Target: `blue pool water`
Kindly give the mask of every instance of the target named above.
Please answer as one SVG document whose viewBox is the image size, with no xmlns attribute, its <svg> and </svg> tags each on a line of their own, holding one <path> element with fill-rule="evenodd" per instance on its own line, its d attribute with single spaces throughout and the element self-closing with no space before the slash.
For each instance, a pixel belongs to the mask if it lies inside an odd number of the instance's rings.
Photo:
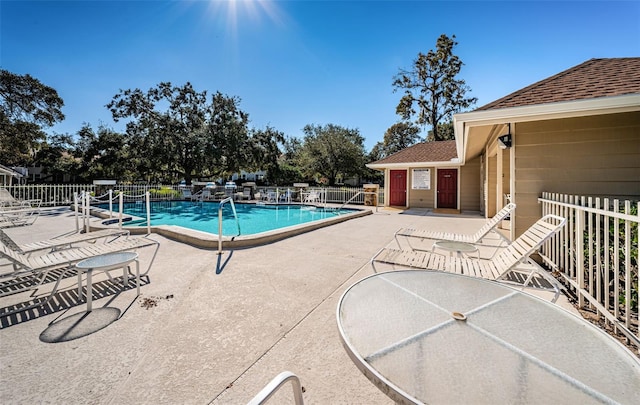
<svg viewBox="0 0 640 405">
<path fill-rule="evenodd" d="M 236 210 L 242 235 L 250 235 L 288 227 L 332 217 L 354 211 L 349 209 L 335 210 L 326 210 L 320 207 L 316 207 L 296 205 L 273 205 L 235 204 Z M 218 234 L 218 213 L 219 203 L 213 202 L 193 203 L 189 201 L 162 201 L 160 202 L 151 202 L 151 225 L 176 225 L 191 229 Z M 125 215 L 135 216 L 145 219 L 144 221 L 137 221 L 125 222 L 124 226 L 146 226 L 146 212 L 145 203 L 125 203 L 123 211 Z M 238 227 L 230 204 L 225 204 L 223 208 L 223 236 L 234 236 L 238 234 Z M 113 211 L 118 213 L 118 205 L 114 204 Z M 102 205 L 99 207 L 108 210 L 108 206 Z"/>
</svg>

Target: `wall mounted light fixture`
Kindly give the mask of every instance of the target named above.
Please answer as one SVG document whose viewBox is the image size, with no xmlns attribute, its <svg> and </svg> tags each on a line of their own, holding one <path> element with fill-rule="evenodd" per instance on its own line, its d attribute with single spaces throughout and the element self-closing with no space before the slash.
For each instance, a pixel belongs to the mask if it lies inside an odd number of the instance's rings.
<svg viewBox="0 0 640 405">
<path fill-rule="evenodd" d="M 507 124 L 508 128 L 508 133 L 497 138 L 499 146 L 502 149 L 507 149 L 512 147 L 512 136 L 510 132 L 510 123 Z"/>
</svg>

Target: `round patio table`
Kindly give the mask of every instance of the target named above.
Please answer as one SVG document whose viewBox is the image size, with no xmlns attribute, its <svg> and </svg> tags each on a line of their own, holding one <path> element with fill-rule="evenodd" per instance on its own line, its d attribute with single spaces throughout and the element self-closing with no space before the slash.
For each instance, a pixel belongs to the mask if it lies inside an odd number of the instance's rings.
<svg viewBox="0 0 640 405">
<path fill-rule="evenodd" d="M 122 268 L 123 272 L 122 290 L 124 291 L 129 281 L 127 270 L 128 266 L 131 262 L 135 262 L 136 266 L 136 280 L 137 294 L 140 295 L 140 275 L 138 258 L 138 254 L 134 252 L 114 252 L 85 259 L 75 264 L 78 271 L 78 297 L 82 297 L 82 287 L 81 276 L 85 271 L 87 275 L 87 290 L 86 294 L 87 308 L 87 312 L 92 311 L 92 276 L 94 271 L 107 271 L 119 268 Z"/>
<path fill-rule="evenodd" d="M 472 253 L 476 254 L 478 259 L 480 259 L 479 251 L 477 246 L 469 243 L 453 241 L 439 240 L 434 243 L 432 247 L 432 252 L 437 248 L 447 251 L 451 253 L 456 252 L 458 257 L 462 258 L 464 254 L 468 255 Z"/>
<path fill-rule="evenodd" d="M 640 360 L 625 347 L 600 329 L 554 304 L 496 282 L 448 273 L 428 271 L 403 270 L 372 275 L 350 286 L 340 299 L 337 309 L 338 328 L 344 347 L 360 371 L 393 400 L 400 403 L 458 404 L 557 403 L 615 403 L 640 404 Z"/>
</svg>

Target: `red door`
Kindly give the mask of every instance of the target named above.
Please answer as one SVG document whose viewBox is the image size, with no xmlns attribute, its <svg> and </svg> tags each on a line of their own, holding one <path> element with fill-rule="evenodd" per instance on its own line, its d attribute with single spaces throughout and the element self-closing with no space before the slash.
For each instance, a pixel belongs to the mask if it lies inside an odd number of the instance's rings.
<svg viewBox="0 0 640 405">
<path fill-rule="evenodd" d="M 457 169 L 438 169 L 437 188 L 437 208 L 448 208 L 457 209 Z"/>
<path fill-rule="evenodd" d="M 394 206 L 406 206 L 406 188 L 407 174 L 405 170 L 390 170 L 390 180 L 389 205 Z"/>
</svg>

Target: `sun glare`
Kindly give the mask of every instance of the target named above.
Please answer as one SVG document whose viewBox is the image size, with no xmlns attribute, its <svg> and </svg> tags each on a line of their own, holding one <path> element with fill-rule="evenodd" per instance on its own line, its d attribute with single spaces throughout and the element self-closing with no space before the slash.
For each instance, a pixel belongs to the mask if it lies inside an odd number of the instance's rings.
<svg viewBox="0 0 640 405">
<path fill-rule="evenodd" d="M 265 18 L 269 22 L 279 24 L 283 21 L 275 1 L 267 0 L 209 0 L 209 6 L 207 12 L 208 16 L 212 17 L 216 22 L 226 26 L 227 33 L 236 38 L 239 30 L 242 24 L 248 24 L 252 26 L 262 23 Z"/>
</svg>

